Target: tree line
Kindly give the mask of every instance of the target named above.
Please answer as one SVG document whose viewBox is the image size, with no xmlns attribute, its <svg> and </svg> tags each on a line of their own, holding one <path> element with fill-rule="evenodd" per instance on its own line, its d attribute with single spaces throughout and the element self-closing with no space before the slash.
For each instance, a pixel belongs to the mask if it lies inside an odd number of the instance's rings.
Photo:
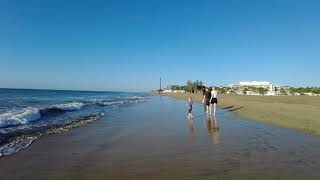
<svg viewBox="0 0 320 180">
<path fill-rule="evenodd" d="M 197 80 L 193 81 L 192 80 L 188 80 L 185 86 L 180 86 L 179 90 L 183 90 L 190 93 L 196 93 L 200 91 L 202 91 L 202 90 L 204 87 L 203 82 L 201 80 Z"/>
<path fill-rule="evenodd" d="M 293 88 L 295 87 L 290 87 L 290 89 L 289 89 L 291 94 L 297 93 L 301 94 L 310 93 L 316 94 L 320 94 L 320 87 L 301 87 Z"/>
<path fill-rule="evenodd" d="M 228 92 L 231 93 L 236 93 L 240 91 L 243 93 L 241 94 L 248 94 L 246 93 L 250 91 L 252 92 L 259 93 L 257 94 L 263 95 L 267 94 L 268 90 L 267 88 L 259 87 L 246 86 L 244 87 L 216 87 L 216 88 L 219 92 L 223 94 Z"/>
<path fill-rule="evenodd" d="M 268 89 L 267 88 L 259 87 L 246 86 L 244 87 L 215 87 L 216 90 L 223 94 L 228 92 L 232 94 L 233 93 L 243 92 L 241 93 L 246 94 L 250 91 L 253 92 L 261 94 L 259 95 L 264 95 L 268 93 Z M 298 93 L 303 95 L 303 94 L 307 93 L 320 94 L 320 87 L 300 87 L 294 88 L 296 87 L 290 87 L 289 89 L 285 89 L 281 88 L 279 92 L 283 95 L 288 95 Z M 198 93 L 198 92 L 203 90 L 205 87 L 202 81 L 200 80 L 188 80 L 184 86 L 179 86 L 175 87 L 175 90 L 183 90 L 190 93 Z M 213 89 L 211 88 L 213 87 L 208 87 L 209 90 Z"/>
<path fill-rule="evenodd" d="M 268 91 L 268 89 L 260 87 L 258 88 L 249 86 L 247 87 L 241 87 L 241 89 L 237 87 L 215 87 L 216 90 L 223 94 L 227 92 L 234 93 L 239 92 L 237 91 L 242 91 L 243 94 L 247 94 L 248 91 L 250 91 L 258 93 L 262 95 L 265 95 Z M 193 80 L 188 80 L 185 86 L 181 86 L 176 88 L 176 90 L 183 90 L 190 93 L 197 93 L 200 91 L 202 91 L 205 87 L 202 81 L 201 80 L 191 81 Z M 210 90 L 212 90 L 212 87 L 206 87 Z"/>
</svg>

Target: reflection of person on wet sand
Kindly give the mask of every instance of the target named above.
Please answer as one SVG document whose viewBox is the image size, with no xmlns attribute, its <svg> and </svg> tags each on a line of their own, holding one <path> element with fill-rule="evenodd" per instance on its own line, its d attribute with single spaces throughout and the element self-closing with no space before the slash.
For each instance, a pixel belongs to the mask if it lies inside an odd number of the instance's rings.
<svg viewBox="0 0 320 180">
<path fill-rule="evenodd" d="M 212 138 L 214 142 L 215 143 L 219 143 L 219 128 L 217 120 L 215 116 L 208 115 L 207 118 L 207 125 L 208 133 Z"/>
<path fill-rule="evenodd" d="M 217 123 L 216 117 L 212 116 L 213 115 L 208 115 L 207 118 L 207 125 L 208 131 L 211 130 L 215 131 L 219 130 L 218 121 Z"/>
<path fill-rule="evenodd" d="M 189 120 L 189 131 L 192 135 L 194 132 L 194 128 L 193 121 L 190 117 Z"/>
</svg>

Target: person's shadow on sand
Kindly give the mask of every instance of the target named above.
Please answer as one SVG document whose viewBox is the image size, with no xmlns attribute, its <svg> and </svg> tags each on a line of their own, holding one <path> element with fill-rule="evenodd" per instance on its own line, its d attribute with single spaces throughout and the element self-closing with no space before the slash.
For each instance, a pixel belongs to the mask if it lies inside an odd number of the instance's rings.
<svg viewBox="0 0 320 180">
<path fill-rule="evenodd" d="M 206 122 L 207 126 L 208 134 L 212 139 L 214 144 L 218 144 L 219 142 L 219 132 L 220 128 L 218 124 L 218 122 L 215 116 L 208 115 L 207 118 Z"/>
</svg>

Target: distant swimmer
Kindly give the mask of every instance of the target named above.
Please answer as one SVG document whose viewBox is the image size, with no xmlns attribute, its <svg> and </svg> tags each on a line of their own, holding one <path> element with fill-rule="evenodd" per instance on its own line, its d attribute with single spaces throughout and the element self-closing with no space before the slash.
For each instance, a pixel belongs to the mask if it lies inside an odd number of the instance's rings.
<svg viewBox="0 0 320 180">
<path fill-rule="evenodd" d="M 216 113 L 216 106 L 218 102 L 217 97 L 218 92 L 216 91 L 214 87 L 213 86 L 211 93 L 210 106 L 209 110 L 210 109 L 209 115 L 210 114 L 212 114 L 212 105 L 213 107 L 213 115 L 217 114 Z"/>
<path fill-rule="evenodd" d="M 205 95 L 204 102 L 206 106 L 206 112 L 207 114 L 210 113 L 209 110 L 211 97 L 211 93 L 207 87 L 206 90 Z"/>
<path fill-rule="evenodd" d="M 192 111 L 193 107 L 193 103 L 191 97 L 190 98 L 189 96 L 187 105 L 188 111 L 188 119 L 191 120 L 193 119 Z"/>
</svg>

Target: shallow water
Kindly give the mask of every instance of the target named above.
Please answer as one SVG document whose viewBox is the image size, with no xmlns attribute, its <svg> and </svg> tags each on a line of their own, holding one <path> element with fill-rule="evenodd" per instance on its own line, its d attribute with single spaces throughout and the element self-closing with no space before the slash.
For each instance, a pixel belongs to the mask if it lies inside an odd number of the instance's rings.
<svg viewBox="0 0 320 180">
<path fill-rule="evenodd" d="M 39 90 L 17 89 L 0 89 L 0 157 L 2 156 L 9 155 L 29 146 L 35 140 L 44 134 L 51 134 L 48 132 L 59 132 L 63 127 L 65 130 L 87 124 L 86 121 L 92 121 L 91 118 L 95 121 L 101 118 L 105 112 L 111 111 L 115 108 L 120 108 L 140 103 L 148 99 L 145 94 L 139 93 L 111 92 L 68 91 L 60 90 Z"/>
<path fill-rule="evenodd" d="M 90 125 L 66 133 L 61 136 L 52 136 L 39 140 L 31 147 L 12 156 L 7 156 L 0 160 L 0 175 L 9 179 L 17 179 L 21 178 L 30 179 L 157 179 L 320 179 L 320 137 L 292 130 L 246 120 L 237 117 L 227 110 L 219 109 L 215 118 L 208 118 L 203 112 L 202 104 L 195 104 L 193 125 L 189 123 L 187 117 L 186 101 L 177 100 L 167 97 L 153 96 L 145 103 L 116 110 L 105 115 L 102 120 Z M 29 163 L 21 163 L 23 160 Z"/>
</svg>

